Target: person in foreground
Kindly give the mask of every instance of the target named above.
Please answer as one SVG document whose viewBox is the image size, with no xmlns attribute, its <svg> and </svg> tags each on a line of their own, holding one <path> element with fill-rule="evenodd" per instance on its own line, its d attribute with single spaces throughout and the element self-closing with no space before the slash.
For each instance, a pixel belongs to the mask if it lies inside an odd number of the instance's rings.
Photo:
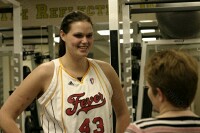
<svg viewBox="0 0 200 133">
<path fill-rule="evenodd" d="M 200 117 L 193 113 L 190 109 L 191 103 L 193 102 L 197 88 L 198 80 L 198 66 L 197 61 L 188 54 L 184 52 L 180 51 L 171 50 L 161 51 L 154 54 L 148 61 L 145 67 L 145 72 L 146 84 L 148 88 L 148 96 L 152 104 L 154 109 L 160 113 L 154 118 L 145 118 L 132 123 L 126 129 L 125 133 L 200 133 Z"/>
<path fill-rule="evenodd" d="M 49 62 L 41 64 L 28 75 L 20 85 L 7 100 L 0 110 L 0 128 L 2 128 L 5 133 L 22 133 L 15 124 L 15 120 L 30 103 L 37 97 L 42 113 L 40 117 L 44 133 L 113 133 L 113 121 L 112 106 L 116 115 L 116 133 L 123 133 L 129 123 L 129 114 L 118 76 L 115 71 L 111 66 L 111 65 L 105 62 L 93 59 L 87 58 L 89 51 L 93 45 L 93 25 L 91 19 L 83 13 L 79 11 L 74 11 L 65 16 L 61 24 L 60 31 L 59 58 L 53 60 Z"/>
</svg>

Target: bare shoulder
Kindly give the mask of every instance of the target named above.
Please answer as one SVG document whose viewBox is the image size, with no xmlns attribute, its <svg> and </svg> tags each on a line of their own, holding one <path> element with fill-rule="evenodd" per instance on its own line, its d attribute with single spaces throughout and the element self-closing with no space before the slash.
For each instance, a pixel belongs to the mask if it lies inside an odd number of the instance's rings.
<svg viewBox="0 0 200 133">
<path fill-rule="evenodd" d="M 94 60 L 100 67 L 103 71 L 107 73 L 108 70 L 108 72 L 112 69 L 113 69 L 111 65 L 108 63 L 104 61 L 94 59 Z"/>
<path fill-rule="evenodd" d="M 54 69 L 54 65 L 53 61 L 49 61 L 51 62 L 46 62 L 40 65 L 32 71 L 36 71 L 36 73 L 39 73 L 41 77 L 42 76 L 49 76 L 53 75 Z"/>
<path fill-rule="evenodd" d="M 111 64 L 108 63 L 104 61 L 98 60 L 94 60 L 100 67 L 103 71 L 106 76 L 109 80 L 110 82 L 112 80 L 113 76 L 116 76 L 116 73 L 114 69 L 111 65 Z"/>
<path fill-rule="evenodd" d="M 24 83 L 28 83 L 30 84 L 36 88 L 41 88 L 42 92 L 45 92 L 47 88 L 48 88 L 53 76 L 54 72 L 54 65 L 53 61 L 49 61 L 51 62 L 47 62 L 42 64 L 35 68 L 25 80 L 26 82 Z"/>
</svg>

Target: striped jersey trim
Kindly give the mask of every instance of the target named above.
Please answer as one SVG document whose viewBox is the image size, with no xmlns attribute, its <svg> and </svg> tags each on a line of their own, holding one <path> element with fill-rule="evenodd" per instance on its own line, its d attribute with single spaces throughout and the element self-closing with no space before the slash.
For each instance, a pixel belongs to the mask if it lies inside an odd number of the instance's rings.
<svg viewBox="0 0 200 133">
<path fill-rule="evenodd" d="M 63 106 L 64 95 L 63 97 L 64 93 L 64 86 L 63 81 L 62 68 L 59 70 L 61 71 L 60 74 L 60 78 L 62 90 L 62 99 L 61 97 L 62 101 L 61 105 L 62 103 L 61 107 L 61 111 L 60 109 L 62 118 L 62 124 L 64 125 L 62 125 L 64 129 L 64 133 L 68 133 L 66 132 L 67 130 L 65 126 L 64 121 L 63 109 L 64 105 Z"/>
</svg>

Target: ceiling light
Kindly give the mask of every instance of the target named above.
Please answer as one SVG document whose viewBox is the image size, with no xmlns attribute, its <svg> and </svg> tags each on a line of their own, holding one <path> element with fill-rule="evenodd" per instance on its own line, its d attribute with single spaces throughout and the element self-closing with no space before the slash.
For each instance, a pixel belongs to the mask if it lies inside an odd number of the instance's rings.
<svg viewBox="0 0 200 133">
<path fill-rule="evenodd" d="M 60 41 L 60 37 L 54 37 L 54 42 L 59 43 Z"/>
<path fill-rule="evenodd" d="M 155 29 L 144 29 L 146 30 L 141 30 L 141 33 L 150 33 L 155 32 Z"/>
<path fill-rule="evenodd" d="M 138 22 L 146 23 L 145 22 L 147 23 L 148 22 L 153 22 L 153 20 L 142 20 Z"/>
<path fill-rule="evenodd" d="M 155 41 L 156 40 L 155 36 L 154 38 L 142 38 L 143 41 Z"/>
<path fill-rule="evenodd" d="M 103 36 L 108 35 L 109 35 L 109 30 L 98 30 L 97 33 Z"/>
</svg>

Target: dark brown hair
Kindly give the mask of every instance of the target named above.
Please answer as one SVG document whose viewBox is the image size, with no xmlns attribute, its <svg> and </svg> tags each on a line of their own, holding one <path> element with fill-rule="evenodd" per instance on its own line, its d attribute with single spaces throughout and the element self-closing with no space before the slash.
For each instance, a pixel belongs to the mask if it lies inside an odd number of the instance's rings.
<svg viewBox="0 0 200 133">
<path fill-rule="evenodd" d="M 153 55 L 148 62 L 145 67 L 145 73 L 146 79 L 149 84 L 152 88 L 154 94 L 156 94 L 157 93 L 156 88 L 160 88 L 163 93 L 167 99 L 172 105 L 176 107 L 185 108 L 189 107 L 194 99 L 197 88 L 198 82 L 198 65 L 197 61 L 188 54 L 182 51 L 168 50 L 164 51 L 158 52 Z"/>
<path fill-rule="evenodd" d="M 88 16 L 84 13 L 80 11 L 74 11 L 72 12 L 71 12 L 64 17 L 61 24 L 60 29 L 61 30 L 65 33 L 67 34 L 70 30 L 71 26 L 72 23 L 80 21 L 86 21 L 90 23 L 92 26 L 93 24 L 90 17 Z M 60 36 L 59 48 L 59 52 L 58 50 L 59 57 L 63 56 L 66 52 L 65 43 L 61 38 Z"/>
</svg>

